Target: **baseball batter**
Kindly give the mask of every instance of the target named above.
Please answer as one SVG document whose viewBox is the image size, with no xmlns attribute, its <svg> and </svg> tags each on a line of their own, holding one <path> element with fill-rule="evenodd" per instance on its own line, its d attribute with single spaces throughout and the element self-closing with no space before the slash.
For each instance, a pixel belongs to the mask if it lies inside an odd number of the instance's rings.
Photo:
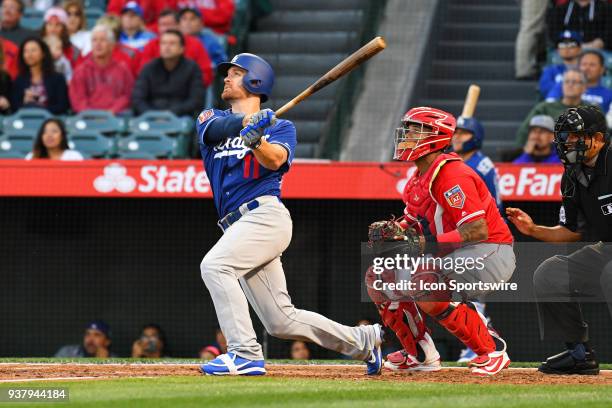
<svg viewBox="0 0 612 408">
<path fill-rule="evenodd" d="M 451 270 L 436 271 L 445 278 L 463 282 L 493 283 L 510 280 L 515 268 L 515 258 L 512 246 L 513 238 L 482 178 L 463 162 L 455 153 L 447 154 L 442 153 L 450 144 L 456 125 L 455 118 L 450 114 L 428 106 L 410 109 L 402 119 L 402 126 L 396 130 L 394 160 L 414 162 L 418 170 L 406 185 L 403 197 L 406 206 L 402 222 L 391 221 L 397 225 L 399 233 L 390 240 L 406 241 L 408 247 L 417 242 L 418 255 L 424 253 L 456 259 L 481 259 L 485 267 L 462 273 Z M 398 371 L 435 371 L 440 369 L 439 355 L 420 314 L 420 310 L 429 315 L 476 353 L 476 357 L 468 363 L 472 373 L 479 375 L 493 375 L 510 365 L 505 342 L 470 302 L 453 303 L 443 298 L 437 301 L 413 295 L 414 302 L 376 302 L 385 324 L 395 331 L 404 349 L 386 356 L 385 368 Z M 383 221 L 370 226 L 370 239 L 374 240 L 389 234 L 375 231 L 378 227 L 388 231 Z M 479 291 L 465 293 L 468 300 L 486 294 Z"/>
<path fill-rule="evenodd" d="M 202 372 L 208 375 L 263 375 L 266 371 L 261 347 L 257 340 L 249 314 L 249 302 L 270 335 L 282 338 L 310 341 L 353 358 L 366 361 L 368 375 L 380 374 L 382 363 L 380 347 L 382 336 L 380 325 L 351 327 L 342 325 L 315 313 L 295 308 L 288 293 L 280 256 L 288 246 L 292 235 L 292 219 L 280 198 L 282 177 L 290 169 L 296 145 L 296 129 L 290 121 L 277 119 L 270 109 L 261 110 L 260 104 L 268 99 L 273 86 L 274 74 L 270 65 L 257 55 L 243 53 L 218 66 L 219 74 L 224 76 L 224 87 L 221 97 L 232 107 L 224 111 L 213 109 L 204 110 L 197 119 L 197 128 L 201 152 L 211 185 L 223 235 L 201 262 L 201 276 L 212 298 L 220 326 L 228 341 L 228 352 L 201 366 Z"/>
</svg>

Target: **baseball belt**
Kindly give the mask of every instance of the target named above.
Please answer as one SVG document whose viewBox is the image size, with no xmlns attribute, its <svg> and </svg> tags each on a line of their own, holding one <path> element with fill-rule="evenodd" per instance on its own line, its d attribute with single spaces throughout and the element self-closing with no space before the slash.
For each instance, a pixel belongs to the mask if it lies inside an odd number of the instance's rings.
<svg viewBox="0 0 612 408">
<path fill-rule="evenodd" d="M 279 202 L 281 202 L 279 197 L 275 196 L 262 196 L 241 205 L 238 209 L 229 213 L 224 217 L 217 222 L 217 224 L 221 229 L 224 232 L 233 224 L 239 220 L 242 216 L 251 211 L 266 203 L 276 200 Z"/>
</svg>

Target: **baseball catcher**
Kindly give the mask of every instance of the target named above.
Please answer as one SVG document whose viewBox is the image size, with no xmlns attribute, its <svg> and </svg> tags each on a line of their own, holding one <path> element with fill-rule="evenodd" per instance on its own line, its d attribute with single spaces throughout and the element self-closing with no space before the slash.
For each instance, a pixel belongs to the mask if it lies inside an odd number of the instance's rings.
<svg viewBox="0 0 612 408">
<path fill-rule="evenodd" d="M 453 269 L 419 270 L 411 276 L 413 280 L 444 280 L 494 282 L 509 281 L 515 269 L 515 258 L 512 246 L 513 238 L 483 180 L 454 153 L 444 154 L 443 150 L 448 147 L 457 123 L 452 115 L 441 110 L 428 107 L 418 107 L 407 111 L 402 120 L 402 127 L 396 129 L 394 160 L 414 162 L 418 170 L 407 183 L 403 195 L 405 206 L 404 215 L 400 220 L 382 221 L 370 225 L 369 238 L 375 250 L 379 247 L 388 250 L 387 242 L 393 252 L 416 256 L 424 254 L 452 259 L 480 258 L 484 267 L 461 273 Z M 479 375 L 493 375 L 510 365 L 505 342 L 470 302 L 451 302 L 447 293 L 432 297 L 431 293 L 411 292 L 409 297 L 377 296 L 368 284 L 370 295 L 376 304 L 384 324 L 394 330 L 403 349 L 387 356 L 385 368 L 396 371 L 436 371 L 440 369 L 440 358 L 421 313 L 427 314 L 474 351 L 477 356 L 468 363 L 472 373 Z M 467 300 L 483 296 L 486 292 L 463 293 Z M 365 280 L 373 278 L 369 272 Z"/>
</svg>

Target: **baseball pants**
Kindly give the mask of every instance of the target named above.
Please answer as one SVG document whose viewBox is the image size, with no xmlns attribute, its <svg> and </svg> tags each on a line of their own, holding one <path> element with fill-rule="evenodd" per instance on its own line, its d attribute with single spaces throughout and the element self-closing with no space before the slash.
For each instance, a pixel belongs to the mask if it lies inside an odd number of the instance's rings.
<svg viewBox="0 0 612 408">
<path fill-rule="evenodd" d="M 248 303 L 252 306 L 268 333 L 278 338 L 311 341 L 321 346 L 360 360 L 366 359 L 376 343 L 376 334 L 373 326 L 345 326 L 316 313 L 295 308 L 288 293 L 281 258 L 282 253 L 289 245 L 292 234 L 292 222 L 289 212 L 276 197 L 265 196 L 257 199 L 263 204 L 251 211 L 246 212 L 241 218 L 227 229 L 219 240 L 205 256 L 201 264 L 202 278 L 212 297 L 220 327 L 228 341 L 228 351 L 250 360 L 260 360 L 264 358 L 261 346 L 257 341 L 249 313 Z"/>
<path fill-rule="evenodd" d="M 530 76 L 536 74 L 538 68 L 537 57 L 540 45 L 545 43 L 544 39 L 546 27 L 546 12 L 549 0 L 521 0 L 521 9 L 520 26 L 515 45 L 515 75 L 517 78 Z"/>
<path fill-rule="evenodd" d="M 514 272 L 516 265 L 516 260 L 512 245 L 508 244 L 486 243 L 480 243 L 459 248 L 445 257 L 457 259 L 474 259 L 481 258 L 485 268 L 479 269 L 475 268 L 459 274 L 455 269 L 444 271 L 444 276 L 462 283 L 474 283 L 478 282 L 489 283 L 497 283 L 503 281 L 508 282 L 511 278 Z M 475 290 L 465 292 L 467 300 L 473 300 L 484 301 L 484 297 L 488 292 Z"/>
<path fill-rule="evenodd" d="M 593 301 L 607 301 L 612 315 L 612 245 L 599 242 L 585 247 L 567 256 L 557 255 L 546 260 L 536 269 L 533 279 L 537 302 L 541 338 L 569 342 L 585 342 L 589 340 L 588 325 L 584 320 L 579 300 L 589 298 Z"/>
</svg>

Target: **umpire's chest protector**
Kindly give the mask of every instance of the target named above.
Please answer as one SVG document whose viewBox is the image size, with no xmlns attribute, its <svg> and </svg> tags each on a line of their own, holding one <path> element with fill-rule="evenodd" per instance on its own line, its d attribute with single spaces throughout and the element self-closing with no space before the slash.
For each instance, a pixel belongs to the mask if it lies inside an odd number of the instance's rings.
<svg viewBox="0 0 612 408">
<path fill-rule="evenodd" d="M 578 180 L 574 180 L 574 194 L 573 199 L 585 220 L 585 224 L 582 228 L 583 241 L 597 241 L 612 242 L 612 148 L 609 146 L 601 151 L 596 163 L 593 178 L 586 186 Z"/>
</svg>

